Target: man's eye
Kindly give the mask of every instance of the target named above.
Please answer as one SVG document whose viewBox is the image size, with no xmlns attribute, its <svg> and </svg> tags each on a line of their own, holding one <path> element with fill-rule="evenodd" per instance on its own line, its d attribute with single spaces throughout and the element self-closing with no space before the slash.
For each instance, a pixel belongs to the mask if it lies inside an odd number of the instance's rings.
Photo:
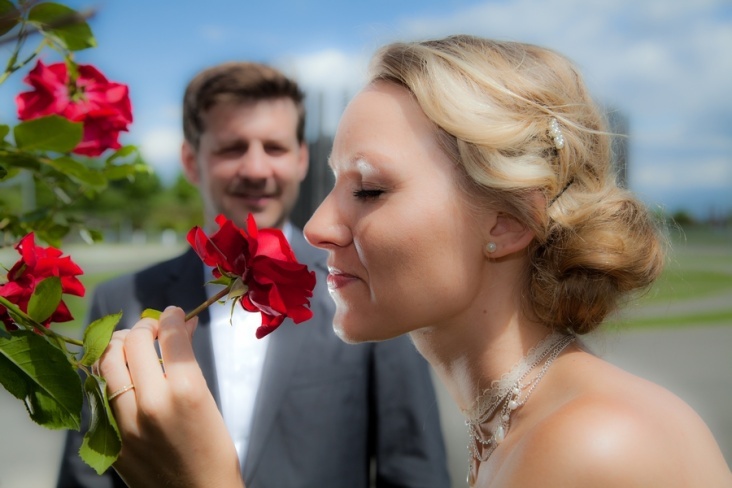
<svg viewBox="0 0 732 488">
<path fill-rule="evenodd" d="M 215 153 L 221 156 L 237 156 L 246 152 L 248 148 L 245 146 L 232 146 L 228 147 L 221 148 Z"/>
<path fill-rule="evenodd" d="M 373 200 L 377 199 L 380 195 L 384 193 L 384 191 L 379 189 L 360 189 L 353 192 L 354 196 L 358 199 L 367 200 Z"/>
<path fill-rule="evenodd" d="M 288 150 L 287 148 L 282 146 L 276 145 L 268 145 L 264 147 L 267 154 L 274 155 L 281 155 L 287 152 Z"/>
</svg>

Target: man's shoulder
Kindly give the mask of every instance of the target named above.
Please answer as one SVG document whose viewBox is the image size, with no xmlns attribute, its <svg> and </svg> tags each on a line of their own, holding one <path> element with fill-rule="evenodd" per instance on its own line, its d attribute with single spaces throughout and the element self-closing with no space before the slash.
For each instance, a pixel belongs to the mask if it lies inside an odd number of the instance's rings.
<svg viewBox="0 0 732 488">
<path fill-rule="evenodd" d="M 181 271 L 192 265 L 196 265 L 202 268 L 203 265 L 192 249 L 190 249 L 182 254 L 166 260 L 158 262 L 131 274 L 133 276 L 153 280 L 161 280 L 168 279 L 171 275 L 175 276 Z"/>
<path fill-rule="evenodd" d="M 170 282 L 184 268 L 191 265 L 191 260 L 190 251 L 175 257 L 162 261 L 153 264 L 141 269 L 116 276 L 99 284 L 95 290 L 95 294 L 102 294 L 115 293 L 122 289 L 133 288 L 141 284 L 152 289 L 166 285 L 166 282 Z"/>
</svg>

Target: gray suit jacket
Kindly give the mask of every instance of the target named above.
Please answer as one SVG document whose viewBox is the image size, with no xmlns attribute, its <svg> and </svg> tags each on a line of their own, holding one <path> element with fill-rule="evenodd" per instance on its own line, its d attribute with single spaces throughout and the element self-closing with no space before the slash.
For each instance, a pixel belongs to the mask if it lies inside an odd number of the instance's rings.
<svg viewBox="0 0 732 488">
<path fill-rule="evenodd" d="M 319 488 L 416 487 L 446 487 L 450 485 L 436 398 L 426 362 L 416 351 L 407 337 L 379 343 L 348 345 L 337 339 L 331 327 L 334 305 L 325 285 L 325 253 L 309 246 L 297 229 L 291 243 L 298 259 L 316 272 L 318 279 L 311 304 L 315 318 L 297 325 L 288 320 L 271 336 L 255 407 L 250 443 L 244 464 L 243 477 L 248 488 L 315 487 Z M 163 309 L 170 304 L 189 310 L 206 300 L 202 262 L 192 251 L 137 273 L 120 277 L 100 285 L 94 293 L 90 320 L 123 310 L 122 327 L 131 327 L 145 308 Z M 71 431 L 67 436 L 58 484 L 58 488 L 125 486 L 112 470 L 99 477 L 77 456 L 83 434 Z M 214 397 L 219 401 L 210 334 L 208 312 L 199 315 L 199 325 L 194 337 L 195 354 Z"/>
</svg>

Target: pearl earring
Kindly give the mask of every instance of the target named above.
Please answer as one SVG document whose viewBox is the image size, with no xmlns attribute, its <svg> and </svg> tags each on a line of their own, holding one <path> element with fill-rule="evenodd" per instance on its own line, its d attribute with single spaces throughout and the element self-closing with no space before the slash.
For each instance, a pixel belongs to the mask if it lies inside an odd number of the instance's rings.
<svg viewBox="0 0 732 488">
<path fill-rule="evenodd" d="M 485 247 L 485 248 L 488 253 L 492 253 L 496 251 L 497 247 L 496 243 L 492 242 L 488 242 Z"/>
</svg>

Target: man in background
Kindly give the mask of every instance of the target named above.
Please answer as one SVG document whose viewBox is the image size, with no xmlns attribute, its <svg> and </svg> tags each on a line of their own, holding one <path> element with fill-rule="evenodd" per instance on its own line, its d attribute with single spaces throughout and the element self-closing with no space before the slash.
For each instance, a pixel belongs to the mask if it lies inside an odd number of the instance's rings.
<svg viewBox="0 0 732 488">
<path fill-rule="evenodd" d="M 243 228 L 250 212 L 260 228 L 273 227 L 282 229 L 300 262 L 316 272 L 318 280 L 311 303 L 314 319 L 296 326 L 288 321 L 275 332 L 258 341 L 253 334 L 261 315 L 248 313 L 237 305 L 230 325 L 231 306 L 216 304 L 199 316 L 199 325 L 193 339 L 196 356 L 236 446 L 245 483 L 251 488 L 330 487 L 448 487 L 449 482 L 437 403 L 428 368 L 406 336 L 382 343 L 346 345 L 332 331 L 333 303 L 327 292 L 325 253 L 306 244 L 301 231 L 288 221 L 309 166 L 308 149 L 304 136 L 303 94 L 296 83 L 269 66 L 239 62 L 214 66 L 196 75 L 186 89 L 183 106 L 184 140 L 181 159 L 186 177 L 197 187 L 203 201 L 205 226 L 208 234 L 218 229 L 213 219 L 221 213 Z M 216 292 L 215 285 L 202 286 L 212 276 L 192 249 L 179 257 L 100 285 L 94 293 L 89 321 L 123 310 L 122 327 L 131 327 L 146 307 L 162 310 L 170 304 L 190 310 Z M 125 486 L 112 469 L 100 477 L 77 456 L 83 434 L 69 431 L 61 466 L 58 488 Z"/>
</svg>

